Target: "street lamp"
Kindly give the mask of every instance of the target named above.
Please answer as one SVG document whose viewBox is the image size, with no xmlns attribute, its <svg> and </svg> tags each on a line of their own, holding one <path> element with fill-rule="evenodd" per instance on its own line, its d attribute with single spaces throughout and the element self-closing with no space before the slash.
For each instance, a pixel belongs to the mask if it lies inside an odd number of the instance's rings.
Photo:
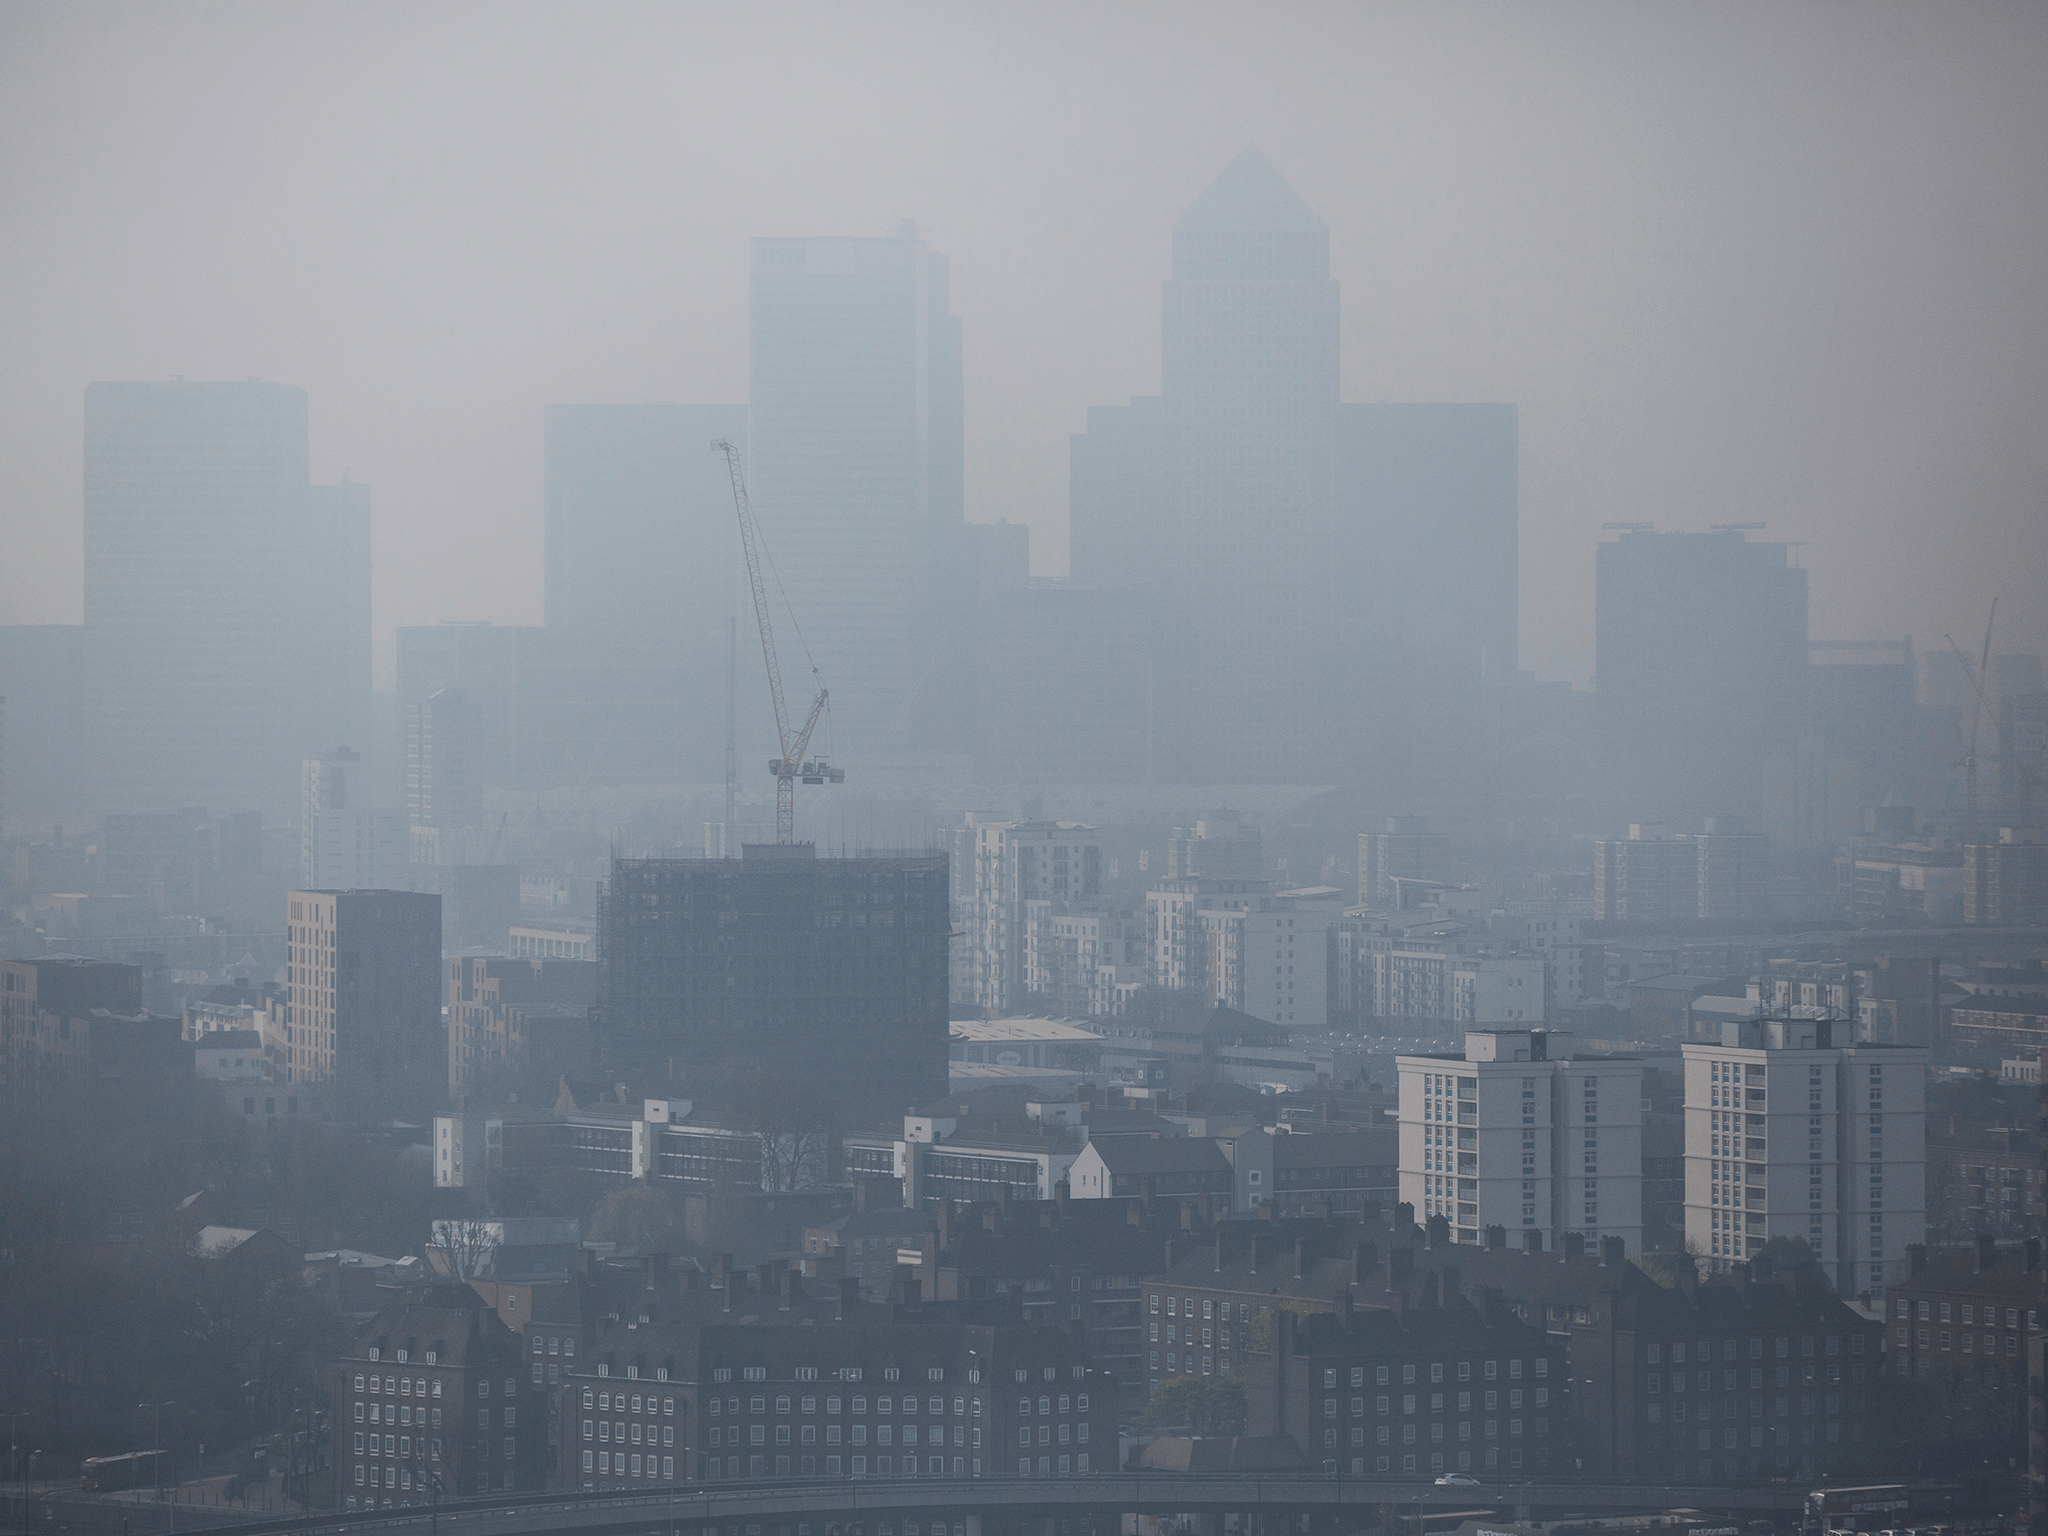
<svg viewBox="0 0 2048 1536">
<path fill-rule="evenodd" d="M 162 1453 L 161 1422 L 162 1409 L 175 1405 L 171 1399 L 156 1403 L 138 1403 L 138 1410 L 153 1412 L 154 1419 L 153 1492 L 161 1499 L 161 1457 Z"/>
</svg>

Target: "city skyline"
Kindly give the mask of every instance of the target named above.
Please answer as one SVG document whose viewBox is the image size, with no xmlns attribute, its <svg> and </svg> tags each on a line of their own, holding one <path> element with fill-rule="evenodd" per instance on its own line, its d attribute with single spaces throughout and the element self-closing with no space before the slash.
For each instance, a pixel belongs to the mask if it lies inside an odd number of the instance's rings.
<svg viewBox="0 0 2048 1536">
<path fill-rule="evenodd" d="M 1868 181 L 1895 127 L 1947 106 L 1933 58 L 1970 70 L 1980 87 L 1904 163 L 1933 169 L 1974 143 L 2036 42 L 2014 12 L 1885 42 L 1864 38 L 1852 78 L 1810 12 L 1743 46 L 1687 29 L 1684 49 L 1655 51 L 1649 30 L 1581 38 L 1579 12 L 1496 28 L 1487 42 L 1401 14 L 1351 22 L 1373 65 L 1474 45 L 1519 88 L 1499 103 L 1454 93 L 1441 106 L 1388 80 L 1369 106 L 1311 76 L 1281 104 L 1273 61 L 1301 40 L 1240 40 L 1243 98 L 1192 134 L 1168 99 L 1154 122 L 1093 107 L 1036 150 L 994 138 L 1017 201 L 999 216 L 968 173 L 964 144 L 939 152 L 911 131 L 944 104 L 912 107 L 832 148 L 799 147 L 779 128 L 739 162 L 790 153 L 790 175 L 752 180 L 657 133 L 640 153 L 674 169 L 695 192 L 598 266 L 580 249 L 547 278 L 504 248 L 488 260 L 443 214 L 402 203 L 414 262 L 403 313 L 428 339 L 431 360 L 410 382 L 390 378 L 379 353 L 324 340 L 304 321 L 272 326 L 276 277 L 336 284 L 345 311 L 361 282 L 400 278 L 387 253 L 289 232 L 259 237 L 232 204 L 226 228 L 261 238 L 284 240 L 278 261 L 246 272 L 242 321 L 192 261 L 219 238 L 171 221 L 157 270 L 109 253 L 95 273 L 55 277 L 48 238 L 30 244 L 23 289 L 45 300 L 6 379 L 11 461 L 23 465 L 15 574 L 0 576 L 0 608 L 11 622 L 69 622 L 77 615 L 72 390 L 95 378 L 280 377 L 317 401 L 313 478 L 377 484 L 378 679 L 389 687 L 393 629 L 449 617 L 534 622 L 541 615 L 538 415 L 544 404 L 625 399 L 746 399 L 745 292 L 748 236 L 837 232 L 881 235 L 907 214 L 953 257 L 954 308 L 967 335 L 967 516 L 1030 524 L 1041 574 L 1063 570 L 1066 530 L 1064 441 L 1093 405 L 1157 388 L 1157 282 L 1166 273 L 1165 232 L 1181 210 L 1248 142 L 1284 169 L 1332 231 L 1334 275 L 1352 294 L 1342 341 L 1347 399 L 1517 400 L 1524 410 L 1522 585 L 1571 599 L 1524 607 L 1520 652 L 1537 675 L 1581 685 L 1592 673 L 1588 551 L 1603 520 L 1769 521 L 1771 536 L 1825 550 L 1813 633 L 1824 640 L 1970 629 L 1986 596 L 2041 565 L 2040 523 L 2021 487 L 2038 478 L 2013 436 L 2038 347 L 2010 276 L 1959 231 L 1982 227 L 2021 249 L 2039 202 L 1988 198 L 1997 156 L 1983 171 L 1940 180 L 1969 216 L 1946 219 L 1909 178 L 1903 198 L 1872 200 Z M 1799 93 L 1767 76 L 1742 132 L 1707 151 L 1681 137 L 1718 83 L 1748 75 L 1753 53 L 1811 57 L 1858 139 L 1815 131 Z M 1649 69 L 1666 103 L 1646 116 L 1655 183 L 1618 151 L 1587 154 L 1583 124 L 1642 110 L 1607 80 Z M 361 185 L 353 151 L 285 108 L 274 141 L 247 169 L 269 188 L 283 153 Z M 17 57 L 61 83 L 97 35 L 85 22 L 30 27 Z M 1970 271 L 1941 317 L 1901 302 L 1937 250 Z M 1118 128 L 1138 151 L 1127 168 L 1068 164 L 1078 133 Z M 495 272 L 461 305 L 422 310 L 458 252 Z M 852 48 L 877 69 L 930 68 L 959 33 L 922 39 L 886 64 L 874 52 L 900 22 Z M 606 273 L 589 322 L 566 330 L 552 318 L 564 282 Z M 1647 231 L 1670 229 L 1683 281 L 1645 284 Z M 463 151 L 487 187 L 482 229 L 497 228 L 506 187 L 483 143 Z M 255 65 L 298 35 L 280 21 L 235 42 L 237 60 Z M 201 33 L 162 33 L 169 77 L 220 67 L 183 52 Z M 524 337 L 512 351 L 475 325 L 517 299 Z M 2044 650 L 2040 614 L 2010 594 L 2016 649 Z M 1104 69 L 1146 43 L 1144 14 L 1105 39 Z M 998 102 L 1045 78 L 1043 54 L 1027 46 Z M 12 94 L 56 122 L 75 107 L 33 81 Z M 174 320 L 134 308 L 168 281 L 189 291 Z M 472 576 L 454 592 L 422 585 L 460 551 Z M 507 59 L 533 46 L 531 28 L 509 27 L 492 45 Z M 1196 78 L 1220 66 L 1191 42 L 1176 64 Z M 2038 127 L 2000 133 L 1998 154 L 2024 155 Z M 1508 215 L 1511 244 L 1476 239 L 1489 215 Z M 665 127 L 629 71 L 620 94 Z M 598 49 L 570 50 L 565 67 L 587 80 Z M 30 178 L 18 206 L 47 206 L 53 188 Z M 474 87 L 479 121 L 497 122 L 494 89 Z M 1832 201 L 1802 200 L 1801 176 L 1828 182 Z M 730 93 L 711 92 L 696 111 L 726 110 Z M 453 41 L 428 27 L 423 58 Z M 1938 401 L 1906 381 L 1944 380 Z M 861 169 L 839 176 L 839 155 L 856 153 Z"/>
</svg>

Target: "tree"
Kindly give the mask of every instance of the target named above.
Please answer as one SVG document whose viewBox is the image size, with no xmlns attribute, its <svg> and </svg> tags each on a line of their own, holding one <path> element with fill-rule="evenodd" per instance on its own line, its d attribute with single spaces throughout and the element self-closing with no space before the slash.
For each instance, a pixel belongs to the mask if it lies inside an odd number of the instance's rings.
<svg viewBox="0 0 2048 1536">
<path fill-rule="evenodd" d="M 1247 1409 L 1246 1395 L 1243 1383 L 1235 1374 L 1171 1377 L 1154 1390 L 1142 1417 L 1145 1425 L 1155 1429 L 1190 1427 L 1197 1435 L 1223 1437 L 1240 1435 L 1244 1431 Z"/>
<path fill-rule="evenodd" d="M 837 1112 L 833 1102 L 808 1083 L 763 1070 L 740 1084 L 734 1100 L 744 1124 L 761 1138 L 762 1186 L 767 1191 L 780 1192 L 816 1187 L 829 1179 L 828 1161 L 837 1128 Z"/>
<path fill-rule="evenodd" d="M 435 1221 L 433 1225 L 434 1245 L 454 1279 L 465 1282 L 488 1274 L 502 1230 L 498 1224 L 480 1216 L 460 1216 Z"/>
</svg>

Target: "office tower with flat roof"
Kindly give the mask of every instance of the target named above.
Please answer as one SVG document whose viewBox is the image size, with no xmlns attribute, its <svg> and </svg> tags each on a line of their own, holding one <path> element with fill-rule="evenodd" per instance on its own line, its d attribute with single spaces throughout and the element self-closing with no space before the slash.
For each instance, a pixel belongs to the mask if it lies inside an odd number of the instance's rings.
<svg viewBox="0 0 2048 1536">
<path fill-rule="evenodd" d="M 858 1113 L 892 1112 L 942 1096 L 947 1084 L 949 908 L 944 854 L 873 854 L 820 858 L 810 843 L 745 846 L 741 859 L 615 859 L 599 898 L 597 1036 L 606 1069 L 665 1077 L 763 1072 L 820 1093 Z"/>
<path fill-rule="evenodd" d="M 0 834 L 26 835 L 32 828 L 47 833 L 53 824 L 78 820 L 86 807 L 82 796 L 83 630 L 80 625 L 0 625 L 0 736 Z"/>
<path fill-rule="evenodd" d="M 722 774 L 724 705 L 730 619 L 744 600 L 731 491 L 724 460 L 710 445 L 716 438 L 747 443 L 747 411 L 743 405 L 555 404 L 545 410 L 544 629 L 519 636 L 517 754 L 521 787 L 544 788 L 566 783 L 655 783 L 714 780 Z M 750 672 L 740 679 L 751 701 L 760 684 Z"/>
<path fill-rule="evenodd" d="M 752 242 L 750 486 L 776 579 L 770 586 L 792 710 L 801 716 L 821 685 L 831 691 L 833 756 L 901 761 L 944 739 L 937 593 L 963 521 L 961 331 L 950 309 L 947 262 L 908 227 L 884 237 L 762 238 Z"/>
<path fill-rule="evenodd" d="M 441 995 L 441 897 L 407 891 L 375 890 L 295 890 L 287 893 L 287 1029 L 290 1081 L 335 1082 L 343 1112 L 353 1119 L 413 1118 L 439 1105 L 447 1075 L 448 1054 Z"/>
<path fill-rule="evenodd" d="M 1156 592 L 1154 776 L 1170 782 L 1406 782 L 1417 775 L 1405 711 L 1443 707 L 1443 692 L 1513 677 L 1516 633 L 1516 421 L 1511 405 L 1345 405 L 1339 391 L 1339 305 L 1327 227 L 1258 150 L 1246 149 L 1185 211 L 1173 230 L 1172 272 L 1164 287 L 1161 395 L 1092 410 L 1071 456 L 1072 574 L 1091 581 L 1149 586 Z M 1424 692 L 1390 685 L 1394 674 L 1412 675 Z"/>
<path fill-rule="evenodd" d="M 152 810 L 200 802 L 285 811 L 291 804 L 295 765 L 305 754 L 334 744 L 333 730 L 368 714 L 368 487 L 311 488 L 308 479 L 307 401 L 304 391 L 278 383 L 97 383 L 86 389 L 84 450 L 85 770 L 88 799 L 98 808 Z"/>
<path fill-rule="evenodd" d="M 1796 1238 L 1807 1245 L 1843 1295 L 1876 1294 L 1907 1277 L 1911 1246 L 1926 1241 L 1925 1047 L 1855 1043 L 1848 1019 L 1753 1019 L 1724 1022 L 1722 1044 L 1684 1044 L 1685 1230 L 1688 1246 L 1721 1271 L 1755 1256 L 1772 1237 Z"/>
<path fill-rule="evenodd" d="M 1807 571 L 1792 562 L 1790 544 L 1752 542 L 1743 528 L 1726 527 L 1704 533 L 1656 532 L 1644 524 L 1597 546 L 1595 605 L 1596 700 L 1605 744 L 1631 800 L 1658 816 L 1685 817 L 1719 813 L 1761 817 L 1762 765 L 1768 749 L 1788 749 L 1804 729 L 1809 644 Z"/>
<path fill-rule="evenodd" d="M 1569 1057 L 1550 1049 L 1557 1038 L 1541 1030 L 1497 1029 L 1468 1032 L 1462 1054 L 1398 1056 L 1400 1196 L 1423 1219 L 1444 1216 L 1456 1242 L 1478 1244 L 1488 1226 L 1538 1233 L 1553 1250 L 1568 1233 L 1593 1240 L 1619 1237 L 1630 1251 L 1640 1251 L 1642 1235 L 1642 1064 L 1629 1058 Z"/>
</svg>

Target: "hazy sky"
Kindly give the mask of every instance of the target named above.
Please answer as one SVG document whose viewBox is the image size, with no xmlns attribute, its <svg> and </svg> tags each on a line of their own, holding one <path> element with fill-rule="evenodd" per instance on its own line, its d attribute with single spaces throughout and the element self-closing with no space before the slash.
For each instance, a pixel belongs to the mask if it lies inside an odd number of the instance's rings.
<svg viewBox="0 0 2048 1536">
<path fill-rule="evenodd" d="M 2003 649 L 2048 649 L 2048 5 L 1493 5 L 0 5 L 0 621 L 75 622 L 80 614 L 80 392 L 92 379 L 264 376 L 309 390 L 315 477 L 373 483 L 380 680 L 388 683 L 391 626 L 450 618 L 540 619 L 541 408 L 550 401 L 745 400 L 748 236 L 880 232 L 912 216 L 949 255 L 967 342 L 969 516 L 1028 522 L 1039 573 L 1065 571 L 1068 439 L 1089 407 L 1158 389 L 1159 294 L 1174 216 L 1247 141 L 1260 144 L 1329 223 L 1343 296 L 1346 397 L 1520 403 L 1523 666 L 1583 684 L 1591 667 L 1592 548 L 1602 521 L 1768 521 L 1768 537 L 1806 541 L 1816 638 L 1976 636 L 1997 593 Z"/>
</svg>

